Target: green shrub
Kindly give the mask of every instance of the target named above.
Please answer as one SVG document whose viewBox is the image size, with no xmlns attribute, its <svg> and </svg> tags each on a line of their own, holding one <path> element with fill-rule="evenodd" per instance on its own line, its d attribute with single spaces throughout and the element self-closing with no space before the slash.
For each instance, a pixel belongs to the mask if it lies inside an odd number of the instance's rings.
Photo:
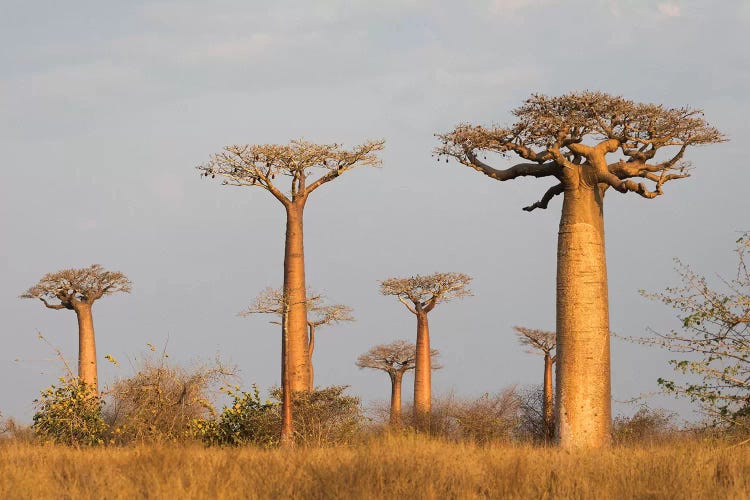
<svg viewBox="0 0 750 500">
<path fill-rule="evenodd" d="M 228 390 L 224 391 L 233 398 L 233 403 L 224 408 L 221 414 L 216 419 L 196 419 L 192 426 L 194 434 L 208 444 L 225 445 L 242 445 L 249 444 L 263 446 L 277 445 L 280 437 L 281 419 L 281 388 L 273 388 L 271 392 L 272 401 L 261 402 L 257 387 L 253 386 L 252 392 Z M 307 446 L 325 446 L 351 442 L 361 429 L 364 419 L 359 398 L 342 394 L 349 386 L 332 386 L 307 392 L 299 392 L 293 395 L 292 409 L 295 443 Z"/>
<path fill-rule="evenodd" d="M 277 443 L 279 438 L 280 420 L 278 411 L 275 407 L 279 404 L 267 401 L 261 402 L 257 386 L 253 384 L 251 392 L 240 391 L 238 387 L 222 389 L 228 395 L 233 398 L 232 403 L 223 409 L 221 414 L 215 419 L 200 418 L 194 419 L 191 426 L 193 435 L 203 440 L 207 445 L 231 445 L 235 446 L 249 444 L 264 446 L 269 446 Z"/>
<path fill-rule="evenodd" d="M 42 441 L 75 446 L 90 446 L 103 444 L 107 427 L 102 415 L 102 409 L 103 403 L 98 394 L 76 377 L 60 377 L 60 385 L 53 385 L 41 392 L 41 397 L 35 401 L 37 411 L 33 418 L 33 423 L 32 427 L 37 435 Z"/>
</svg>

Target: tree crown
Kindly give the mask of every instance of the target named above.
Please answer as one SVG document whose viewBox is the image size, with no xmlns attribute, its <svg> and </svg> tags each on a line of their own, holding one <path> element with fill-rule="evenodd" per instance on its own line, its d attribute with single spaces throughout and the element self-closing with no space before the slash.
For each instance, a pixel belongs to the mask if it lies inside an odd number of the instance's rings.
<svg viewBox="0 0 750 500">
<path fill-rule="evenodd" d="M 91 304 L 103 296 L 117 292 L 131 292 L 132 283 L 122 272 L 107 271 L 100 264 L 95 264 L 89 267 L 78 269 L 66 269 L 44 275 L 37 284 L 30 288 L 19 297 L 24 298 L 36 298 L 41 300 L 47 307 L 55 309 L 71 309 L 83 303 Z M 59 300 L 58 304 L 47 302 L 50 300 Z"/>
<path fill-rule="evenodd" d="M 517 333 L 519 341 L 521 344 L 529 348 L 527 352 L 532 353 L 536 351 L 550 356 L 553 350 L 554 351 L 556 347 L 556 332 L 528 328 L 519 326 L 514 326 L 513 328 Z"/>
<path fill-rule="evenodd" d="M 551 188 L 540 201 L 524 209 L 546 208 L 551 198 L 568 188 L 577 187 L 583 167 L 592 171 L 586 175 L 589 180 L 623 192 L 632 191 L 648 199 L 663 194 L 662 187 L 665 182 L 689 176 L 690 164 L 682 159 L 687 147 L 726 141 L 726 137 L 717 129 L 706 122 L 701 110 L 688 107 L 670 108 L 661 105 L 637 102 L 600 92 L 583 91 L 555 97 L 534 94 L 512 112 L 517 122 L 507 127 L 460 124 L 451 131 L 437 136 L 443 142 L 435 151 L 438 156 L 446 155 L 493 178 L 503 181 L 522 176 L 546 177 L 554 176 L 562 182 Z M 502 170 L 492 168 L 479 158 L 488 152 L 498 153 L 507 157 L 512 153 L 527 161 Z M 632 177 L 652 181 L 655 186 L 649 190 L 643 182 L 634 182 Z M 608 163 L 605 155 L 619 152 L 621 157 Z M 664 157 L 657 160 L 658 152 Z"/>
<path fill-rule="evenodd" d="M 358 166 L 365 165 L 375 166 L 381 163 L 376 153 L 384 148 L 384 141 L 369 141 L 347 150 L 339 144 L 316 144 L 301 140 L 294 140 L 286 145 L 271 144 L 237 145 L 226 146 L 222 152 L 211 156 L 208 162 L 197 167 L 203 177 L 213 177 L 218 175 L 223 179 L 222 184 L 233 186 L 255 186 L 265 189 L 286 206 L 299 199 L 306 199 L 309 194 L 323 184 Z M 281 190 L 275 183 L 276 175 L 290 178 L 291 185 L 288 191 Z M 316 170 L 322 172 L 316 179 L 310 178 Z"/>
<path fill-rule="evenodd" d="M 382 344 L 374 346 L 367 352 L 358 357 L 356 364 L 359 368 L 370 368 L 385 371 L 393 375 L 399 372 L 403 373 L 416 367 L 416 344 L 403 340 L 398 340 L 387 344 Z M 443 368 L 435 362 L 440 353 L 438 349 L 430 349 L 431 362 L 431 369 L 438 369 Z"/>
<path fill-rule="evenodd" d="M 349 321 L 355 321 L 352 308 L 343 304 L 325 304 L 325 295 L 308 291 L 306 303 L 308 312 L 308 323 L 315 327 Z M 254 304 L 239 313 L 240 316 L 247 316 L 251 314 L 273 314 L 281 317 L 285 310 L 285 301 L 283 289 L 268 287 L 261 292 L 256 298 Z"/>
<path fill-rule="evenodd" d="M 472 279 L 469 275 L 458 273 L 435 273 L 427 276 L 417 275 L 406 278 L 392 278 L 382 281 L 380 289 L 382 295 L 395 295 L 412 313 L 431 311 L 437 303 L 473 295 L 468 286 Z"/>
</svg>

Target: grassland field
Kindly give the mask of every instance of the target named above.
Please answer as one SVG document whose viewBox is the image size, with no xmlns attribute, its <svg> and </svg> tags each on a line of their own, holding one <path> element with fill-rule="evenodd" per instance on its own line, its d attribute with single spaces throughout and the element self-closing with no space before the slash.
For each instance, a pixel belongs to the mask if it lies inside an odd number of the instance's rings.
<svg viewBox="0 0 750 500">
<path fill-rule="evenodd" d="M 606 451 L 568 451 L 547 447 L 454 443 L 411 434 L 376 437 L 355 445 L 329 448 L 264 449 L 205 447 L 198 445 L 106 447 L 80 449 L 6 441 L 0 444 L 0 497 L 5 499 L 234 498 L 269 499 L 305 498 L 316 499 L 384 498 L 417 499 L 522 498 L 631 499 L 743 499 L 750 498 L 750 444 L 734 446 L 723 441 L 691 441 L 660 445 L 616 446 Z"/>
</svg>

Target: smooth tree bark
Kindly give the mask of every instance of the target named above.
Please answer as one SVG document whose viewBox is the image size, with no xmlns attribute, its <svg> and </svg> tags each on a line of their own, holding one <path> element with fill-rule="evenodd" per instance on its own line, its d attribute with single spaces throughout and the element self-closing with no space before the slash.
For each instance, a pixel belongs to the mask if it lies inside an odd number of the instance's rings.
<svg viewBox="0 0 750 500">
<path fill-rule="evenodd" d="M 556 336 L 555 332 L 527 328 L 525 327 L 515 326 L 514 329 L 517 332 L 520 343 L 529 348 L 526 352 L 533 353 L 541 353 L 544 358 L 543 391 L 543 406 L 542 411 L 545 427 L 546 439 L 550 441 L 554 438 L 554 424 L 553 387 L 552 376 L 553 366 L 557 359 L 557 357 L 554 353 L 556 345 Z"/>
<path fill-rule="evenodd" d="M 310 373 L 310 381 L 314 388 L 314 371 L 312 358 L 315 348 L 315 335 L 318 328 L 343 322 L 355 321 L 352 308 L 343 304 L 326 304 L 324 295 L 308 291 L 306 302 L 308 317 L 308 361 Z M 240 312 L 240 316 L 247 316 L 251 314 L 270 314 L 278 316 L 278 320 L 271 320 L 275 324 L 281 324 L 281 320 L 285 306 L 283 290 L 269 287 L 259 294 L 253 305 Z"/>
<path fill-rule="evenodd" d="M 428 313 L 432 311 L 438 303 L 471 295 L 468 286 L 472 278 L 462 273 L 435 273 L 427 276 L 416 275 L 406 278 L 392 278 L 381 282 L 381 294 L 386 295 L 394 295 L 417 319 L 416 353 L 415 366 L 414 399 L 414 419 L 416 427 L 421 430 L 429 430 L 429 423 L 431 407 L 431 353 L 428 318 Z"/>
<path fill-rule="evenodd" d="M 198 167 L 202 176 L 214 178 L 219 176 L 225 186 L 258 187 L 266 190 L 285 207 L 286 225 L 283 273 L 284 278 L 283 291 L 287 301 L 288 310 L 287 355 L 291 391 L 308 391 L 312 389 L 310 378 L 303 227 L 304 209 L 309 196 L 316 189 L 358 166 L 380 164 L 376 153 L 383 149 L 384 141 L 370 141 L 346 151 L 339 144 L 325 145 L 314 144 L 302 140 L 295 140 L 286 145 L 234 145 L 225 147 L 223 152 L 213 155 L 207 163 Z M 276 185 L 276 176 L 289 179 L 290 185 L 288 192 Z"/>
<path fill-rule="evenodd" d="M 119 272 L 106 271 L 102 266 L 96 264 L 89 267 L 80 269 L 67 269 L 44 275 L 37 284 L 30 288 L 19 297 L 40 299 L 47 308 L 59 310 L 65 309 L 74 311 L 77 317 L 79 345 L 78 356 L 78 379 L 98 395 L 98 385 L 96 347 L 92 310 L 94 302 L 104 296 L 118 292 L 130 292 L 132 284 L 126 276 Z"/>
<path fill-rule="evenodd" d="M 704 120 L 701 111 L 686 107 L 674 108 L 636 102 L 599 92 L 580 92 L 554 97 L 534 94 L 513 112 L 518 121 L 509 127 L 485 127 L 461 124 L 452 131 L 438 136 L 442 143 L 436 150 L 437 156 L 447 155 L 496 180 L 505 181 L 525 176 L 554 178 L 557 182 L 536 202 L 523 210 L 545 209 L 555 196 L 563 194 L 557 253 L 557 307 L 556 434 L 563 447 L 603 447 L 609 445 L 611 437 L 610 358 L 607 280 L 604 238 L 604 193 L 611 188 L 622 193 L 635 193 L 649 200 L 661 196 L 665 182 L 689 177 L 689 164 L 682 159 L 687 147 L 725 141 L 724 136 Z M 493 168 L 485 161 L 487 153 L 508 157 L 514 154 L 521 158 L 521 162 L 504 169 Z"/>
<path fill-rule="evenodd" d="M 365 353 L 359 356 L 356 365 L 361 368 L 369 368 L 383 371 L 388 374 L 391 382 L 391 390 L 389 422 L 393 427 L 401 425 L 402 385 L 403 376 L 407 371 L 415 369 L 416 363 L 416 345 L 404 340 L 398 340 L 387 344 L 383 344 L 375 346 Z M 436 349 L 430 349 L 430 365 L 432 370 L 442 368 L 435 362 L 440 352 Z"/>
</svg>

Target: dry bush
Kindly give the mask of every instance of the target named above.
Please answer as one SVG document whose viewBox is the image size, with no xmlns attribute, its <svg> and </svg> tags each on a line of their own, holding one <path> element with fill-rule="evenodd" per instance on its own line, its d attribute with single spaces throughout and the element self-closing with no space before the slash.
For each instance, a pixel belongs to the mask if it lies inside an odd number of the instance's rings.
<svg viewBox="0 0 750 500">
<path fill-rule="evenodd" d="M 137 373 L 129 378 L 118 380 L 108 392 L 108 404 L 105 408 L 105 417 L 111 429 L 111 441 L 120 444 L 136 442 L 163 442 L 183 440 L 191 436 L 191 426 L 195 420 L 207 417 L 214 411 L 211 402 L 211 395 L 217 385 L 228 378 L 234 376 L 233 371 L 226 368 L 217 359 L 213 364 L 196 366 L 189 369 L 167 363 L 166 355 L 162 354 L 161 359 L 157 360 L 146 357 Z"/>
<path fill-rule="evenodd" d="M 509 442 L 513 437 L 513 433 L 518 424 L 519 418 L 520 401 L 515 388 L 511 387 L 492 395 L 486 393 L 478 399 L 466 402 L 460 407 L 457 417 L 457 422 L 462 438 L 480 444 L 486 444 L 490 442 Z"/>
<path fill-rule="evenodd" d="M 353 442 L 362 430 L 365 420 L 359 397 L 344 394 L 349 385 L 318 388 L 309 392 L 298 392 L 293 395 L 292 410 L 295 443 L 306 446 L 328 446 Z M 281 401 L 281 388 L 274 388 L 271 392 L 272 398 Z M 280 404 L 273 408 L 280 411 Z M 280 414 L 278 424 L 280 429 Z"/>
<path fill-rule="evenodd" d="M 0 421 L 0 441 L 20 443 L 33 443 L 36 439 L 35 432 L 31 426 L 18 423 L 14 418 L 10 417 Z"/>
<path fill-rule="evenodd" d="M 515 430 L 515 436 L 519 441 L 539 444 L 548 442 L 547 430 L 544 418 L 544 393 L 542 385 L 538 385 L 523 388 L 518 391 L 519 405 L 519 417 L 518 424 Z"/>
<path fill-rule="evenodd" d="M 520 400 L 514 386 L 493 394 L 486 393 L 477 399 L 463 399 L 451 393 L 441 397 L 433 398 L 429 424 L 429 435 L 438 437 L 452 441 L 466 441 L 482 444 L 493 442 L 507 442 L 512 440 L 519 421 Z M 411 405 L 407 405 L 403 421 L 405 427 L 411 429 L 417 428 L 413 425 L 413 411 Z"/>
<path fill-rule="evenodd" d="M 675 414 L 659 409 L 655 410 L 643 405 L 632 417 L 617 416 L 613 421 L 613 441 L 618 444 L 645 444 L 664 441 L 677 436 L 678 430 L 674 422 Z"/>
</svg>

